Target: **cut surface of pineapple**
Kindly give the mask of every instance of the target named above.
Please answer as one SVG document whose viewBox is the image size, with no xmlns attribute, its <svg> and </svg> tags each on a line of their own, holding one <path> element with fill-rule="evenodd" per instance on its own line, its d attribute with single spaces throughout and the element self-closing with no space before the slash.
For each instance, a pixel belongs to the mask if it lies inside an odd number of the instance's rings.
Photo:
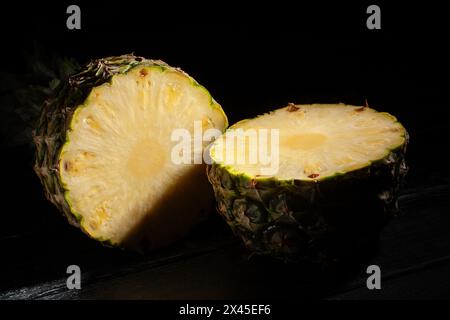
<svg viewBox="0 0 450 320">
<path fill-rule="evenodd" d="M 240 174 L 256 178 L 274 177 L 280 180 L 317 180 L 352 171 L 368 166 L 372 163 L 388 156 L 392 150 L 404 144 L 407 137 L 406 131 L 396 118 L 388 113 L 380 112 L 368 107 L 355 106 L 340 104 L 325 104 L 297 105 L 290 105 L 253 119 L 239 122 L 234 125 L 211 146 L 210 154 L 214 162 L 233 174 Z M 269 141 L 266 149 L 270 152 L 274 152 L 273 144 L 278 141 L 278 158 L 271 161 L 277 161 L 277 171 L 273 174 L 267 176 L 261 173 L 261 168 L 268 165 L 261 161 L 259 157 L 251 159 L 252 148 L 260 148 L 259 144 L 251 145 L 248 130 L 264 133 Z M 271 140 L 269 134 L 272 129 L 278 130 L 279 136 L 278 140 Z M 239 147 L 238 137 L 245 137 L 240 141 L 245 141 L 245 148 Z M 226 144 L 232 131 L 231 139 L 237 137 L 234 143 Z M 257 132 L 258 140 L 262 137 Z M 240 155 L 241 162 L 237 160 Z"/>
<path fill-rule="evenodd" d="M 76 109 L 71 120 L 66 139 L 59 156 L 59 168 L 60 178 L 65 192 L 64 197 L 82 227 L 90 236 L 114 244 L 137 241 L 147 234 L 154 241 L 168 242 L 175 232 L 191 222 L 191 211 L 197 212 L 211 196 L 203 165 L 177 164 L 172 161 L 171 152 L 176 142 L 170 140 L 173 130 L 181 128 L 193 133 L 194 121 L 201 121 L 204 130 L 214 128 L 223 131 L 227 125 L 223 111 L 206 90 L 191 78 L 177 69 L 138 65 L 127 72 L 113 76 L 110 81 L 93 88 L 84 103 Z M 146 229 L 137 234 L 133 231 L 141 225 L 146 225 Z M 151 219 L 151 223 L 143 222 Z"/>
</svg>

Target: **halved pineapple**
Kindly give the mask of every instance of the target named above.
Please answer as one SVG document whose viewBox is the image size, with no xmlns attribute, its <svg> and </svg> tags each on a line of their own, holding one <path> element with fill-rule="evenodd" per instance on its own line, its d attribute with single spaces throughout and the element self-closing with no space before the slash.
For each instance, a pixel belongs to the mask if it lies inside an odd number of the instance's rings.
<svg viewBox="0 0 450 320">
<path fill-rule="evenodd" d="M 69 78 L 45 108 L 35 135 L 37 145 L 36 170 L 46 188 L 48 198 L 64 211 L 73 223 L 79 226 L 90 236 L 106 243 L 144 251 L 166 244 L 180 237 L 194 224 L 202 219 L 211 201 L 211 194 L 204 171 L 205 165 L 180 163 L 172 160 L 172 151 L 177 142 L 171 140 L 172 132 L 177 129 L 185 129 L 194 137 L 194 125 L 196 121 L 202 124 L 202 130 L 214 128 L 223 131 L 227 125 L 226 117 L 221 108 L 212 98 L 207 90 L 186 74 L 161 62 L 128 55 L 97 60 L 88 65 L 85 70 Z M 193 157 L 202 150 L 192 148 Z M 202 141 L 203 148 L 209 141 Z"/>
<path fill-rule="evenodd" d="M 286 107 L 255 118 L 241 121 L 231 127 L 211 145 L 210 153 L 213 163 L 209 168 L 208 174 L 215 191 L 219 211 L 225 218 L 234 231 L 242 238 L 246 246 L 260 253 L 269 253 L 284 257 L 300 256 L 315 260 L 328 256 L 329 251 L 340 251 L 343 247 L 364 244 L 362 239 L 377 232 L 388 216 L 396 211 L 399 184 L 406 171 L 404 159 L 408 137 L 406 130 L 392 115 L 376 111 L 368 107 L 333 104 L 296 105 L 291 104 Z"/>
</svg>

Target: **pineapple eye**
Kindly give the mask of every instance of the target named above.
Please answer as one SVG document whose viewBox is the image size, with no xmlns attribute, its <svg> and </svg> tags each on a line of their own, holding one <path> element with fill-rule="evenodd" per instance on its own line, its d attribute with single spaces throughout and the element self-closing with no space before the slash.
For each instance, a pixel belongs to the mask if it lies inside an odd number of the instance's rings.
<svg viewBox="0 0 450 320">
<path fill-rule="evenodd" d="M 139 75 L 142 77 L 146 77 L 148 74 L 148 70 L 147 70 L 144 68 L 139 71 Z"/>
<path fill-rule="evenodd" d="M 71 171 L 72 167 L 72 163 L 69 161 L 64 161 L 64 166 L 63 166 L 65 171 Z"/>
<path fill-rule="evenodd" d="M 98 121 L 93 118 L 95 117 L 91 116 L 87 116 L 84 120 L 84 123 L 89 127 L 92 129 L 96 130 L 100 129 L 100 125 Z"/>
</svg>

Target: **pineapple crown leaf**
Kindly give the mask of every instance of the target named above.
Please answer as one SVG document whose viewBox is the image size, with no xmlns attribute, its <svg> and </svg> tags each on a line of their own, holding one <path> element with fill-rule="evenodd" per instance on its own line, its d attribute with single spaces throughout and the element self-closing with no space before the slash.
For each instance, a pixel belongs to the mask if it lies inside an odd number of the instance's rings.
<svg viewBox="0 0 450 320">
<path fill-rule="evenodd" d="M 0 83 L 5 83 L 7 86 L 2 86 L 3 91 L 0 97 L 1 129 L 0 134 L 1 138 L 0 143 L 7 146 L 23 145 L 31 142 L 31 132 L 40 113 L 45 100 L 49 97 L 60 84 L 62 80 L 79 69 L 79 65 L 74 59 L 61 56 L 55 53 L 49 53 L 41 46 L 35 43 L 34 48 L 31 52 L 24 52 L 22 56 L 26 70 L 25 74 L 4 73 L 0 74 Z"/>
</svg>

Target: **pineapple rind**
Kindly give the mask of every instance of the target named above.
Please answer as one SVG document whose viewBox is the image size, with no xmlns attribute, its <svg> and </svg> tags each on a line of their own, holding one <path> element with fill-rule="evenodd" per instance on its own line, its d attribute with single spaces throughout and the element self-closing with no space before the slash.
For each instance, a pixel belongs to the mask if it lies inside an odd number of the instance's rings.
<svg viewBox="0 0 450 320">
<path fill-rule="evenodd" d="M 53 96 L 44 102 L 41 115 L 33 132 L 33 136 L 36 147 L 34 169 L 44 187 L 46 197 L 63 213 L 71 224 L 79 228 L 90 237 L 93 237 L 82 227 L 82 216 L 73 210 L 63 182 L 60 173 L 59 159 L 65 145 L 70 143 L 67 133 L 71 128 L 72 120 L 76 111 L 83 106 L 84 102 L 88 100 L 92 89 L 106 83 L 110 82 L 115 75 L 124 74 L 137 67 L 159 68 L 163 71 L 169 70 L 181 73 L 189 78 L 192 85 L 201 87 L 210 98 L 210 107 L 219 110 L 225 120 L 225 128 L 228 124 L 227 117 L 218 103 L 214 100 L 209 92 L 195 80 L 180 69 L 172 67 L 159 60 L 150 60 L 130 54 L 120 56 L 110 57 L 95 60 L 86 65 L 81 71 L 69 77 L 57 87 Z M 119 246 L 119 243 L 114 243 L 111 239 L 95 238 L 101 243 L 110 246 Z"/>
<path fill-rule="evenodd" d="M 373 239 L 390 217 L 398 213 L 398 197 L 400 185 L 406 173 L 405 155 L 409 137 L 405 129 L 402 143 L 386 151 L 384 156 L 368 163 L 363 167 L 349 172 L 340 172 L 315 179 L 303 180 L 295 179 L 283 180 L 272 177 L 255 177 L 243 172 L 237 172 L 230 166 L 212 162 L 207 171 L 209 180 L 213 187 L 217 203 L 218 211 L 233 231 L 242 241 L 245 247 L 257 254 L 268 254 L 285 260 L 304 261 L 323 264 L 336 260 L 357 250 Z M 394 122 L 398 122 L 394 116 L 386 114 L 393 118 Z M 240 121 L 228 129 L 233 129 Z"/>
</svg>

